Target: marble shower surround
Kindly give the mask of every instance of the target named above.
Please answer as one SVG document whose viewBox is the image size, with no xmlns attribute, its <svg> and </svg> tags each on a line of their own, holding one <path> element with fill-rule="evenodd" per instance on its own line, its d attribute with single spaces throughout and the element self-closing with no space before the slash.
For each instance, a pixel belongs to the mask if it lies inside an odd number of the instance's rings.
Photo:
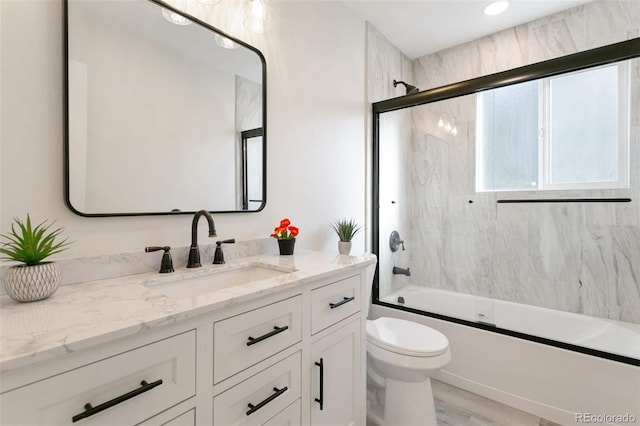
<svg viewBox="0 0 640 426">
<path fill-rule="evenodd" d="M 409 252 L 400 250 L 393 254 L 389 248 L 388 239 L 392 231 L 397 230 L 403 239 L 410 233 L 410 212 L 406 207 L 411 188 L 407 180 L 410 176 L 395 171 L 402 170 L 409 161 L 410 150 L 407 141 L 411 140 L 412 128 L 411 110 L 400 110 L 389 114 L 392 118 L 381 124 L 381 142 L 385 154 L 380 160 L 380 170 L 391 170 L 391 173 L 381 177 L 380 193 L 379 228 L 380 242 L 379 267 L 380 287 L 389 291 L 394 291 L 406 284 L 406 277 L 392 274 L 393 266 L 405 267 L 409 265 Z M 393 80 L 413 82 L 412 61 L 383 36 L 374 26 L 367 23 L 367 61 L 368 65 L 367 102 L 371 103 L 403 95 L 405 92 L 402 86 L 393 87 Z M 371 141 L 371 117 L 369 114 L 368 141 Z"/>
<path fill-rule="evenodd" d="M 631 147 L 630 158 L 631 190 L 601 191 L 554 191 L 553 197 L 630 197 L 634 202 L 621 204 L 495 204 L 497 198 L 525 198 L 535 196 L 530 193 L 475 193 L 475 97 L 469 96 L 411 109 L 413 122 L 408 169 L 409 232 L 405 239 L 411 254 L 411 283 L 640 324 L 640 118 L 640 67 L 637 60 L 632 70 Z M 414 82 L 423 90 L 509 69 L 640 36 L 640 1 L 597 1 L 415 60 L 413 64 Z M 456 118 L 459 132 L 455 138 L 437 128 L 437 119 L 443 113 Z"/>
</svg>

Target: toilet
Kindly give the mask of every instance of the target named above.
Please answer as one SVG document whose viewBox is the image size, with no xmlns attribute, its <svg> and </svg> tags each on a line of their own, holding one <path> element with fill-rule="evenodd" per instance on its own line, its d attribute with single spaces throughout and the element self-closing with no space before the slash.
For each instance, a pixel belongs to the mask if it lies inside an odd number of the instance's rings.
<svg viewBox="0 0 640 426">
<path fill-rule="evenodd" d="M 367 336 L 367 413 L 368 423 L 383 426 L 436 426 L 436 416 L 430 379 L 432 375 L 447 364 L 451 358 L 448 339 L 440 332 L 424 325 L 409 321 L 395 318 L 382 317 L 375 320 L 367 320 L 366 328 Z"/>
</svg>

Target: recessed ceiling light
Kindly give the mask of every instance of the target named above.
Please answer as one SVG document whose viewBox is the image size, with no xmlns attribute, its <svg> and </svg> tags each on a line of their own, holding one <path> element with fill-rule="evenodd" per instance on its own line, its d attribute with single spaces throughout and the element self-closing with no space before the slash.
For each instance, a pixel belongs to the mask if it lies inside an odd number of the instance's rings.
<svg viewBox="0 0 640 426">
<path fill-rule="evenodd" d="M 499 0 L 491 3 L 487 6 L 485 7 L 484 12 L 487 15 L 496 15 L 501 13 L 505 11 L 509 6 L 509 2 L 505 0 Z"/>
</svg>

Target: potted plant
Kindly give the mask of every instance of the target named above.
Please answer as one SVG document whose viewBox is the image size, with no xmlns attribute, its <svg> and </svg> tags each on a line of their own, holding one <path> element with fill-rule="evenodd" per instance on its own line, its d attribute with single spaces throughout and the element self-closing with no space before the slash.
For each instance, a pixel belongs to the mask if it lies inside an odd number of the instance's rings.
<svg viewBox="0 0 640 426">
<path fill-rule="evenodd" d="M 355 219 L 340 219 L 331 225 L 333 229 L 339 237 L 339 244 L 338 242 L 339 253 L 347 255 L 350 253 L 352 242 L 353 237 L 363 229 L 359 225 Z"/>
<path fill-rule="evenodd" d="M 15 223 L 11 225 L 11 232 L 0 236 L 5 240 L 0 248 L 0 254 L 4 255 L 0 259 L 22 262 L 24 265 L 13 266 L 7 269 L 3 279 L 4 286 L 7 294 L 15 300 L 21 302 L 30 302 L 45 299 L 56 291 L 60 283 L 60 271 L 58 265 L 54 262 L 43 262 L 47 257 L 65 250 L 70 243 L 65 239 L 61 241 L 57 241 L 63 229 L 62 227 L 52 229 L 54 222 L 49 223 L 45 221 L 32 228 L 30 217 L 27 213 L 26 222 L 14 217 Z"/>
<path fill-rule="evenodd" d="M 294 251 L 295 241 L 296 241 L 295 237 L 299 234 L 299 229 L 291 224 L 291 221 L 287 218 L 281 219 L 281 221 L 279 226 L 275 228 L 273 233 L 270 236 L 278 240 L 279 250 L 281 255 L 292 255 Z"/>
</svg>

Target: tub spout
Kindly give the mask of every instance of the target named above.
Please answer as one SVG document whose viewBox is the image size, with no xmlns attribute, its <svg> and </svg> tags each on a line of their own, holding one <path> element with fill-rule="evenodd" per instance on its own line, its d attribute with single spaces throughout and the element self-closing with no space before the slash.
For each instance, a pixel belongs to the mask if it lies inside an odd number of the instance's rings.
<svg viewBox="0 0 640 426">
<path fill-rule="evenodd" d="M 392 273 L 395 274 L 410 276 L 411 276 L 410 269 L 411 268 L 401 268 L 393 266 Z"/>
</svg>

